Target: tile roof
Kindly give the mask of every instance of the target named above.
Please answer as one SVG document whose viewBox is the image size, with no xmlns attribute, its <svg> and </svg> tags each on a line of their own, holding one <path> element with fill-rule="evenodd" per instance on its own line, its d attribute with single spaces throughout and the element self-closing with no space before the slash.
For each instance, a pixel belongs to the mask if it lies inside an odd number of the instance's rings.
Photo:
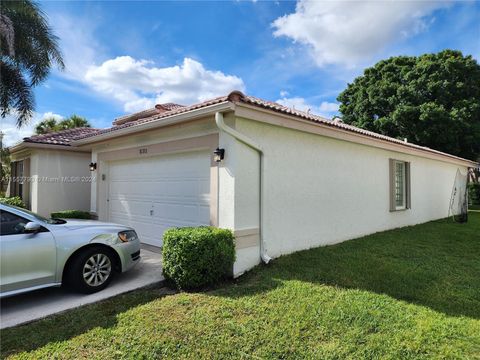
<svg viewBox="0 0 480 360">
<path fill-rule="evenodd" d="M 120 125 L 128 122 L 135 121 L 139 119 L 147 118 L 153 116 L 157 114 L 175 110 L 179 108 L 185 107 L 185 106 L 173 103 L 165 103 L 163 104 L 158 104 L 153 108 L 145 110 L 135 113 L 122 116 L 118 118 L 113 121 L 113 125 Z"/>
<path fill-rule="evenodd" d="M 163 104 L 159 104 L 154 107 L 157 109 L 164 109 L 162 110 L 169 111 L 173 110 L 186 106 L 174 103 L 165 103 Z"/>
<path fill-rule="evenodd" d="M 166 111 L 127 122 L 110 128 L 98 130 L 98 132 L 81 134 L 76 140 L 83 139 L 94 136 L 113 132 L 130 127 L 144 124 L 171 116 L 226 102 L 248 104 L 253 106 L 271 110 L 282 114 L 291 115 L 300 119 L 357 134 L 374 138 L 388 142 L 433 153 L 463 160 L 462 158 L 429 148 L 411 143 L 346 124 L 341 121 L 328 119 L 311 113 L 287 107 L 277 103 L 246 95 L 239 91 L 234 91 L 227 95 L 215 98 L 189 106 L 184 106 L 172 107 L 172 110 Z"/>
<path fill-rule="evenodd" d="M 123 124 L 127 122 L 138 120 L 138 119 L 143 118 L 150 117 L 158 113 L 158 111 L 155 107 L 150 109 L 145 110 L 132 114 L 125 115 L 117 118 L 113 121 L 113 125 L 119 125 Z"/>
<path fill-rule="evenodd" d="M 86 136 L 92 136 L 98 133 L 100 129 L 91 128 L 85 127 L 80 128 L 68 129 L 50 133 L 38 135 L 34 135 L 23 139 L 24 142 L 31 143 L 57 145 L 70 146 L 71 141 L 76 140 L 81 137 Z"/>
<path fill-rule="evenodd" d="M 279 112 L 292 115 L 305 120 L 329 126 L 330 127 L 337 128 L 362 135 L 409 147 L 455 158 L 465 160 L 459 157 L 436 150 L 423 146 L 418 145 L 402 140 L 394 138 L 367 130 L 343 123 L 343 121 L 334 120 L 330 120 L 323 117 L 306 112 L 286 107 L 277 103 L 264 100 L 250 96 L 245 96 L 239 92 L 239 96 L 243 95 L 245 97 L 240 101 Z"/>
<path fill-rule="evenodd" d="M 205 101 L 204 102 L 188 106 L 179 107 L 170 111 L 155 114 L 155 115 L 142 118 L 132 121 L 125 122 L 119 125 L 114 126 L 106 129 L 102 129 L 96 134 L 91 135 L 87 134 L 83 135 L 76 140 L 87 138 L 95 135 L 99 135 L 117 131 L 122 129 L 147 123 L 166 117 L 179 114 L 213 105 L 228 101 L 228 95 L 220 97 Z"/>
</svg>

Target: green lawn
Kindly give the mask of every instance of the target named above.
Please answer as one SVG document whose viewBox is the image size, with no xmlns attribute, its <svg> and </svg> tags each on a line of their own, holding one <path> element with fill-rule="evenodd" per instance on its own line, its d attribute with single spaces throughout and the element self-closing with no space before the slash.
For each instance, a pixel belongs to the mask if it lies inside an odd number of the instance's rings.
<svg viewBox="0 0 480 360">
<path fill-rule="evenodd" d="M 249 358 L 390 359 L 445 358 L 480 359 L 480 213 L 471 212 L 468 224 L 458 224 L 445 220 L 376 234 L 337 245 L 305 251 L 277 259 L 267 266 L 261 266 L 237 281 L 205 293 L 183 293 L 161 297 L 159 289 L 139 291 L 27 325 L 3 331 L 1 335 L 2 357 L 39 358 L 181 358 L 207 359 L 214 358 Z"/>
</svg>

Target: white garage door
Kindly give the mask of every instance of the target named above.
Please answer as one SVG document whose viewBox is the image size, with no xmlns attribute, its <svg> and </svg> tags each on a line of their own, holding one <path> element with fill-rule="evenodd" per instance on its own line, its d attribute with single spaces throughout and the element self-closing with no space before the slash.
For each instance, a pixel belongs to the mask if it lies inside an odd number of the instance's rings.
<svg viewBox="0 0 480 360">
<path fill-rule="evenodd" d="M 108 207 L 109 221 L 130 226 L 136 230 L 142 242 L 152 245 L 162 246 L 162 236 L 165 230 L 171 227 L 176 227 L 208 225 L 210 220 L 210 154 L 206 152 L 196 152 L 110 162 L 109 167 L 109 188 Z"/>
</svg>

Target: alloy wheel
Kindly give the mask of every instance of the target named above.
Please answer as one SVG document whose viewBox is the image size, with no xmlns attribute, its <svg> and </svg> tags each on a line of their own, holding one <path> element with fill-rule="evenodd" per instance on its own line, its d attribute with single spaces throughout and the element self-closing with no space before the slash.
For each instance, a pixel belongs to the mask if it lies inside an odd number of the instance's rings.
<svg viewBox="0 0 480 360">
<path fill-rule="evenodd" d="M 104 284 L 106 280 L 110 277 L 112 269 L 110 258 L 107 255 L 100 253 L 91 256 L 86 262 L 83 268 L 83 277 L 85 281 L 89 286 L 96 287 Z"/>
</svg>

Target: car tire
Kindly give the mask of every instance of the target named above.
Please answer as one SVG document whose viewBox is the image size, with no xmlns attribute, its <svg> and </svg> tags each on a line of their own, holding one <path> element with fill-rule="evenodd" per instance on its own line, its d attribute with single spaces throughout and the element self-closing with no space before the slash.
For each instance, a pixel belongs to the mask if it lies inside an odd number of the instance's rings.
<svg viewBox="0 0 480 360">
<path fill-rule="evenodd" d="M 73 258 L 66 272 L 66 284 L 79 292 L 88 294 L 100 291 L 106 288 L 113 278 L 115 271 L 115 257 L 110 249 L 102 247 L 93 247 L 86 249 Z"/>
</svg>

